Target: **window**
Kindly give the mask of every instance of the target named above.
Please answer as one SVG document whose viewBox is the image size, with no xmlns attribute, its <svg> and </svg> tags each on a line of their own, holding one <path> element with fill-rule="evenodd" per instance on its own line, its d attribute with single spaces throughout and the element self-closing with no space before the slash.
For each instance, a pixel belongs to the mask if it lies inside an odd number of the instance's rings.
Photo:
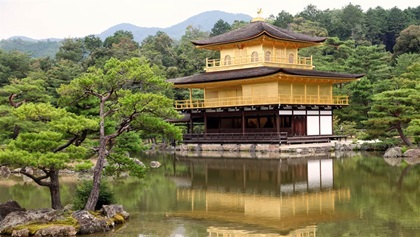
<svg viewBox="0 0 420 237">
<path fill-rule="evenodd" d="M 251 62 L 258 62 L 258 54 L 255 50 L 251 55 Z"/>
<path fill-rule="evenodd" d="M 294 54 L 290 53 L 289 56 L 289 63 L 294 63 Z"/>
<path fill-rule="evenodd" d="M 226 55 L 224 59 L 224 65 L 231 65 L 231 59 L 230 55 Z"/>
<path fill-rule="evenodd" d="M 271 61 L 271 52 L 270 51 L 266 51 L 265 54 L 265 61 Z"/>
</svg>

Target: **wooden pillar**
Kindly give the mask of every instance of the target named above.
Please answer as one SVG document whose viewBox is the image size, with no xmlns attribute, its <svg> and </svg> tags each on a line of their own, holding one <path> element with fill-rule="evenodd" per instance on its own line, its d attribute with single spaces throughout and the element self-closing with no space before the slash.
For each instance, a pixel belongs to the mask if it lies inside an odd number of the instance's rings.
<svg viewBox="0 0 420 237">
<path fill-rule="evenodd" d="M 202 112 L 204 113 L 204 132 L 206 135 L 207 131 L 207 113 L 206 112 Z"/>
<path fill-rule="evenodd" d="M 192 88 L 189 88 L 189 94 L 190 108 L 194 107 L 192 105 Z"/>
<path fill-rule="evenodd" d="M 336 103 L 334 102 L 333 91 L 333 85 L 331 85 L 330 88 L 330 93 L 331 103 Z M 348 101 L 347 102 L 348 104 Z"/>
<path fill-rule="evenodd" d="M 318 94 L 317 92 L 318 98 L 318 105 L 320 102 L 320 86 L 318 83 Z"/>
<path fill-rule="evenodd" d="M 245 135 L 245 125 L 246 127 L 245 118 L 245 114 L 243 109 L 241 112 L 241 122 L 242 126 L 241 124 L 242 130 L 242 134 Z"/>
<path fill-rule="evenodd" d="M 291 83 L 291 99 L 290 103 L 291 103 L 295 102 L 293 100 L 293 83 Z"/>
<path fill-rule="evenodd" d="M 276 121 L 276 129 L 278 134 L 280 134 L 281 129 L 280 126 L 280 117 L 279 113 L 280 109 L 278 109 L 275 117 Z"/>
<path fill-rule="evenodd" d="M 193 133 L 193 123 L 192 114 L 190 113 L 189 128 L 189 133 Z"/>
</svg>

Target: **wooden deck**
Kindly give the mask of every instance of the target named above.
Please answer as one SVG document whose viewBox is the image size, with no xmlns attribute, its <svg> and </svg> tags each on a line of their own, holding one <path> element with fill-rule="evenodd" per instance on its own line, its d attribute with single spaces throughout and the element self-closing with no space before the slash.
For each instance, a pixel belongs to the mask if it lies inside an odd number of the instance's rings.
<svg viewBox="0 0 420 237">
<path fill-rule="evenodd" d="M 277 144 L 282 142 L 286 142 L 287 138 L 287 133 L 281 132 L 283 133 L 248 133 L 244 134 L 240 133 L 218 133 L 196 134 L 184 134 L 184 143 L 243 143 L 273 143 Z"/>
<path fill-rule="evenodd" d="M 331 135 L 311 136 L 290 136 L 285 132 L 278 133 L 244 133 L 246 134 L 238 133 L 218 133 L 196 134 L 184 134 L 183 139 L 184 143 L 196 143 L 203 144 L 207 143 L 224 144 L 230 144 L 234 143 L 239 144 L 244 144 L 248 143 L 255 144 L 288 144 L 286 145 L 294 144 L 317 143 L 327 143 L 333 140 L 337 140 L 346 139 L 346 136 Z"/>
</svg>

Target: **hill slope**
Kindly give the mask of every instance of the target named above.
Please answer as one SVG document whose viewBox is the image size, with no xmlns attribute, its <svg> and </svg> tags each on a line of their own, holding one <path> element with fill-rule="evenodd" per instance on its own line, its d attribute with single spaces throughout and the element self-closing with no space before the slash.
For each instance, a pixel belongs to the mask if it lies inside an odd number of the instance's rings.
<svg viewBox="0 0 420 237">
<path fill-rule="evenodd" d="M 201 13 L 197 15 L 193 16 L 182 22 L 167 28 L 147 27 L 141 27 L 126 23 L 120 24 L 112 27 L 97 35 L 103 40 L 108 37 L 113 35 L 118 30 L 128 31 L 132 32 L 135 40 L 140 43 L 149 35 L 155 35 L 157 31 L 162 31 L 168 34 L 172 39 L 179 40 L 185 33 L 185 29 L 189 26 L 197 27 L 202 31 L 210 31 L 218 20 L 221 19 L 231 24 L 236 20 L 243 21 L 250 21 L 251 19 L 250 15 L 228 13 L 220 11 L 215 10 Z"/>
<path fill-rule="evenodd" d="M 240 14 L 235 14 L 215 10 L 201 13 L 191 17 L 184 21 L 167 28 L 147 27 L 142 27 L 127 23 L 124 23 L 113 26 L 99 34 L 97 36 L 104 40 L 108 37 L 113 35 L 115 32 L 120 30 L 133 32 L 134 40 L 140 43 L 149 35 L 155 35 L 158 31 L 162 31 L 168 34 L 172 39 L 179 40 L 185 33 L 185 31 L 188 26 L 192 26 L 198 28 L 202 31 L 211 31 L 211 30 L 216 22 L 221 19 L 231 24 L 236 20 L 241 21 L 250 21 L 251 19 L 250 15 Z M 33 57 L 45 57 L 47 56 L 54 57 L 56 52 L 58 51 L 60 39 L 35 40 L 24 36 L 16 36 L 8 39 L 0 41 L 0 49 L 7 51 L 17 50 L 27 53 Z"/>
</svg>

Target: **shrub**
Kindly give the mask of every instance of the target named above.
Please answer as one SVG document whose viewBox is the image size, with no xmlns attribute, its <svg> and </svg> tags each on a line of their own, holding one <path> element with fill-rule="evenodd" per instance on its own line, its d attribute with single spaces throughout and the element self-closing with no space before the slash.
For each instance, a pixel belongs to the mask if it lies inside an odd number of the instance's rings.
<svg viewBox="0 0 420 237">
<path fill-rule="evenodd" d="M 74 202 L 73 202 L 75 210 L 79 210 L 83 209 L 88 199 L 93 186 L 93 185 L 92 181 L 88 180 L 86 180 L 77 186 Z M 110 188 L 109 184 L 105 181 L 103 179 L 100 185 L 100 189 L 98 201 L 95 207 L 95 210 L 99 210 L 104 205 L 108 205 L 114 203 L 115 203 L 115 198 L 114 194 Z"/>
<path fill-rule="evenodd" d="M 363 143 L 361 147 L 361 150 L 374 151 L 384 151 L 391 147 L 394 147 L 399 144 L 399 140 L 398 139 L 388 138 L 389 139 L 385 139 L 382 141 L 377 142 L 373 143 Z"/>
</svg>

